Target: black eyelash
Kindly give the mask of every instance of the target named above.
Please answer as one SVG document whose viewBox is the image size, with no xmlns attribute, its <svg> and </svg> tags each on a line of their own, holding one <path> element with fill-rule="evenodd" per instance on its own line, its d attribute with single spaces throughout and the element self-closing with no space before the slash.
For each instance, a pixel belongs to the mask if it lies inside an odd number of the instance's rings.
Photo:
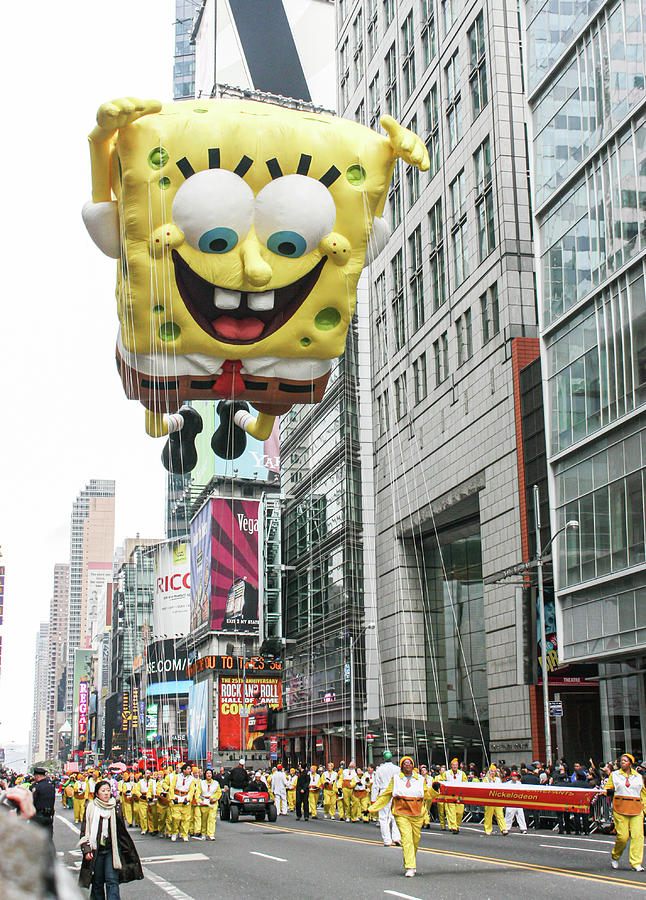
<svg viewBox="0 0 646 900">
<path fill-rule="evenodd" d="M 341 173 L 333 164 L 319 180 L 324 186 L 328 187 L 338 179 Z"/>
<path fill-rule="evenodd" d="M 283 173 L 277 158 L 275 157 L 266 161 L 266 165 L 273 180 L 282 177 Z"/>
<path fill-rule="evenodd" d="M 210 148 L 208 151 L 209 169 L 220 168 L 220 148 Z"/>
<path fill-rule="evenodd" d="M 297 174 L 303 175 L 307 175 L 309 171 L 310 165 L 312 160 L 312 156 L 307 154 L 301 154 L 297 170 Z"/>
<path fill-rule="evenodd" d="M 187 179 L 194 174 L 194 170 L 192 166 L 186 157 L 184 157 L 175 163 L 185 178 Z"/>
<path fill-rule="evenodd" d="M 245 155 L 244 155 L 234 170 L 235 174 L 241 177 L 243 177 L 249 169 L 253 163 L 252 159 Z"/>
</svg>

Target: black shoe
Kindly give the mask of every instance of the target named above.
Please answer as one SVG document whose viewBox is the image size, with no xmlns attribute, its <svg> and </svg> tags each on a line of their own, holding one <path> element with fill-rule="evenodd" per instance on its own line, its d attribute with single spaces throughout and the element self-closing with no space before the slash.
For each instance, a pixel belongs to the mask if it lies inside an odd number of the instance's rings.
<svg viewBox="0 0 646 900">
<path fill-rule="evenodd" d="M 202 430 L 203 426 L 200 414 L 193 407 L 184 406 L 179 410 L 184 420 L 184 424 L 181 430 L 170 434 L 162 452 L 162 462 L 165 468 L 172 474 L 182 475 L 191 471 L 197 463 L 197 452 L 195 448 L 195 438 Z"/>
<path fill-rule="evenodd" d="M 232 401 L 228 400 L 218 402 L 217 411 L 220 418 L 220 424 L 211 439 L 211 446 L 215 455 L 223 459 L 236 459 L 245 452 L 247 440 L 247 434 L 243 429 L 236 425 L 233 418 L 235 413 L 242 410 L 249 412 L 249 405 L 243 401 Z"/>
</svg>

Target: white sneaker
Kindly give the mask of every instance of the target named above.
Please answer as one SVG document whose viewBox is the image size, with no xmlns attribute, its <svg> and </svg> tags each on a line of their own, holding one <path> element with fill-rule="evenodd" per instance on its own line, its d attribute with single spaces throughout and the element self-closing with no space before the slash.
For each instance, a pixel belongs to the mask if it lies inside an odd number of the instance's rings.
<svg viewBox="0 0 646 900">
<path fill-rule="evenodd" d="M 171 840 L 172 842 L 176 842 L 177 838 L 177 836 L 178 835 L 175 834 L 171 835 Z"/>
<path fill-rule="evenodd" d="M 638 872 L 642 872 L 644 871 L 644 867 L 640 865 L 632 867 L 634 871 Z"/>
<path fill-rule="evenodd" d="M 405 872 L 405 877 L 414 877 L 416 874 L 416 870 L 414 869 L 407 869 Z"/>
<path fill-rule="evenodd" d="M 185 842 L 189 842 L 187 841 L 189 840 L 187 836 L 185 836 L 181 839 Z"/>
<path fill-rule="evenodd" d="M 619 861 L 611 857 L 611 867 L 614 869 L 618 869 L 619 867 Z"/>
<path fill-rule="evenodd" d="M 215 837 L 213 836 L 209 836 L 209 840 L 214 841 L 215 841 Z"/>
</svg>

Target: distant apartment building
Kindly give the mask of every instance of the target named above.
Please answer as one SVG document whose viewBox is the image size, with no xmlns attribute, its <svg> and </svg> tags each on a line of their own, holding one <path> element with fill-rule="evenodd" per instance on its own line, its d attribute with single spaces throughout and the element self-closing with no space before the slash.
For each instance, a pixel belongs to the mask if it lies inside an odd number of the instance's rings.
<svg viewBox="0 0 646 900">
<path fill-rule="evenodd" d="M 69 600 L 69 564 L 55 564 L 52 597 L 50 603 L 49 626 L 49 638 L 47 652 L 47 714 L 45 738 L 46 746 L 46 758 L 50 759 L 55 758 L 59 747 L 58 738 L 58 730 L 65 722 L 64 697 L 64 683 L 67 661 L 67 623 Z"/>
<path fill-rule="evenodd" d="M 47 724 L 48 702 L 48 673 L 49 623 L 45 622 L 40 625 L 36 639 L 35 654 L 35 666 L 32 719 L 30 735 L 30 744 L 29 753 L 32 764 L 47 758 Z"/>
</svg>

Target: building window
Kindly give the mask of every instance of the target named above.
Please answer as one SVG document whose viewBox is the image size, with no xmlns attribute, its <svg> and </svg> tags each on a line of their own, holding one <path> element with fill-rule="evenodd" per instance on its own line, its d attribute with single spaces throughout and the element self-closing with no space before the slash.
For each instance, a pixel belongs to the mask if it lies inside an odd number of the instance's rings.
<svg viewBox="0 0 646 900">
<path fill-rule="evenodd" d="M 393 286 L 393 298 L 392 305 L 394 338 L 395 350 L 397 351 L 402 349 L 406 342 L 406 330 L 405 301 L 403 277 L 403 263 L 402 252 L 400 249 L 391 262 L 391 267 Z"/>
<path fill-rule="evenodd" d="M 374 129 L 378 128 L 381 114 L 380 109 L 380 96 L 379 73 L 377 72 L 374 77 L 369 86 L 370 127 Z"/>
<path fill-rule="evenodd" d="M 470 52 L 470 73 L 469 77 L 473 106 L 473 115 L 475 119 L 488 101 L 488 91 L 484 27 L 484 15 L 481 10 L 469 32 Z"/>
<path fill-rule="evenodd" d="M 397 422 L 405 417 L 407 412 L 407 382 L 405 371 L 401 376 L 394 380 L 395 398 L 395 409 Z"/>
<path fill-rule="evenodd" d="M 467 309 L 461 316 L 456 319 L 456 329 L 457 347 L 458 365 L 461 365 L 469 359 L 473 354 L 472 321 L 471 310 Z"/>
<path fill-rule="evenodd" d="M 378 15 L 377 0 L 368 0 L 367 5 L 367 41 L 369 58 L 372 58 L 376 50 L 378 42 Z"/>
<path fill-rule="evenodd" d="M 339 27 L 342 26 L 347 14 L 346 0 L 337 0 L 338 14 Z"/>
<path fill-rule="evenodd" d="M 500 328 L 499 317 L 499 306 L 497 285 L 495 282 L 485 293 L 480 296 L 481 317 L 482 321 L 483 344 L 487 343 L 490 339 L 498 333 Z"/>
<path fill-rule="evenodd" d="M 391 230 L 394 230 L 401 222 L 402 215 L 401 202 L 401 192 L 400 169 L 399 163 L 397 162 L 394 169 L 389 196 L 389 201 L 391 220 Z"/>
<path fill-rule="evenodd" d="M 365 110 L 365 103 L 362 99 L 355 110 L 355 121 L 363 125 L 367 124 L 366 123 Z"/>
<path fill-rule="evenodd" d="M 424 351 L 413 363 L 413 371 L 415 398 L 415 403 L 418 404 L 426 398 L 428 392 L 426 355 Z"/>
<path fill-rule="evenodd" d="M 492 184 L 491 157 L 489 136 L 487 136 L 474 155 L 476 190 L 476 219 L 477 225 L 479 262 L 483 261 L 495 247 L 494 202 Z"/>
<path fill-rule="evenodd" d="M 440 198 L 432 208 L 429 214 L 429 230 L 430 236 L 429 240 L 430 254 L 430 278 L 432 301 L 432 306 L 434 313 L 446 300 L 445 277 L 445 263 L 444 258 L 442 202 Z"/>
<path fill-rule="evenodd" d="M 407 166 L 406 171 L 406 177 L 408 193 L 408 204 L 410 208 L 416 203 L 420 195 L 420 170 L 415 166 Z M 409 128 L 413 133 L 417 133 L 417 116 L 415 115 L 410 121 Z"/>
<path fill-rule="evenodd" d="M 388 52 L 385 58 L 385 78 L 386 82 L 385 93 L 385 104 L 387 113 L 395 117 L 398 117 L 398 99 L 397 76 L 396 46 L 394 42 Z"/>
<path fill-rule="evenodd" d="M 435 381 L 437 387 L 447 378 L 449 373 L 448 360 L 448 334 L 445 330 L 433 344 L 435 369 Z"/>
<path fill-rule="evenodd" d="M 455 280 L 456 288 L 464 281 L 468 274 L 468 256 L 465 181 L 464 169 L 461 171 L 451 184 L 450 190 L 452 205 L 452 224 L 451 228 Z"/>
<path fill-rule="evenodd" d="M 415 40 L 413 18 L 413 11 L 411 10 L 407 16 L 401 29 L 402 35 L 402 67 L 404 82 L 405 98 L 409 98 L 415 87 L 415 69 L 414 46 Z"/>
<path fill-rule="evenodd" d="M 434 84 L 426 96 L 424 102 L 426 121 L 426 129 L 427 133 L 426 144 L 429 155 L 430 164 L 429 173 L 429 178 L 433 178 L 438 171 L 441 163 L 440 150 L 441 145 L 440 140 L 438 102 L 438 93 L 437 84 Z"/>
<path fill-rule="evenodd" d="M 388 350 L 388 335 L 387 322 L 386 299 L 386 287 L 385 274 L 381 273 L 376 279 L 374 284 L 375 306 L 377 315 L 376 324 L 377 348 L 377 365 L 380 367 L 387 365 L 389 357 Z"/>
<path fill-rule="evenodd" d="M 388 389 L 385 389 L 382 395 L 377 398 L 379 435 L 382 436 L 386 434 L 390 427 L 390 417 L 389 394 Z"/>
<path fill-rule="evenodd" d="M 349 58 L 348 39 L 347 36 L 340 48 L 340 85 L 341 109 L 345 109 L 348 103 L 349 97 Z"/>
<path fill-rule="evenodd" d="M 415 331 L 425 322 L 424 299 L 423 272 L 422 241 L 421 226 L 417 226 L 409 238 L 410 277 L 409 282 L 410 293 L 412 302 L 413 322 L 413 330 Z"/>
<path fill-rule="evenodd" d="M 442 10 L 442 15 L 444 34 L 448 34 L 449 31 L 456 19 L 458 14 L 458 0 L 441 0 Z"/>
<path fill-rule="evenodd" d="M 461 104 L 460 77 L 458 55 L 458 51 L 456 50 L 445 69 L 447 90 L 447 117 L 449 132 L 449 149 L 453 150 L 462 137 Z"/>
<path fill-rule="evenodd" d="M 353 34 L 354 48 L 353 53 L 355 85 L 359 83 L 363 75 L 363 14 L 360 8 L 353 23 Z"/>
<path fill-rule="evenodd" d="M 434 0 L 421 0 L 420 6 L 421 18 L 421 33 L 424 65 L 425 69 L 436 55 L 436 38 L 434 8 Z"/>
<path fill-rule="evenodd" d="M 394 16 L 394 10 L 395 0 L 383 0 L 384 15 L 385 27 L 387 28 L 393 20 Z"/>
</svg>

